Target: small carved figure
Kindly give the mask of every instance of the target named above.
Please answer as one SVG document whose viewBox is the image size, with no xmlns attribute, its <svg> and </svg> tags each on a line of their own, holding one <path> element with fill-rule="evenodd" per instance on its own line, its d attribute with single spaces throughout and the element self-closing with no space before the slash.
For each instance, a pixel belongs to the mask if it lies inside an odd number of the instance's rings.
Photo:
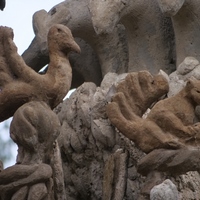
<svg viewBox="0 0 200 200">
<path fill-rule="evenodd" d="M 125 81 L 119 84 L 117 88 L 117 92 L 114 96 L 111 103 L 108 104 L 107 109 L 107 114 L 113 125 L 117 127 L 124 135 L 133 141 L 143 151 L 147 153 L 157 148 L 162 148 L 177 149 L 182 147 L 199 145 L 199 137 L 200 127 L 199 123 L 194 124 L 195 114 L 195 109 L 196 105 L 200 104 L 200 81 L 194 78 L 189 80 L 185 88 L 181 90 L 178 94 L 170 98 L 162 100 L 155 104 L 148 115 L 146 119 L 142 119 L 141 117 L 145 110 L 158 98 L 167 91 L 163 89 L 161 93 L 157 92 L 157 95 L 152 92 L 164 87 L 156 83 L 156 77 L 151 80 L 142 81 L 134 74 L 130 74 L 125 80 Z M 147 75 L 147 73 L 138 72 L 138 77 L 142 76 L 144 80 Z M 124 86 L 122 87 L 119 85 L 126 85 L 127 89 L 125 90 Z M 167 81 L 163 81 L 167 86 Z M 146 101 L 141 99 L 142 96 Z"/>
<path fill-rule="evenodd" d="M 166 134 L 170 133 L 171 135 L 175 136 L 174 140 L 180 140 L 184 144 L 189 145 L 191 144 L 195 146 L 199 143 L 200 123 L 195 123 L 194 125 L 195 119 L 195 107 L 200 104 L 200 81 L 192 77 L 187 82 L 186 86 L 178 93 L 171 98 L 167 98 L 156 103 L 149 114 L 148 113 L 147 119 L 155 122 L 162 130 Z"/>
<path fill-rule="evenodd" d="M 34 200 L 53 199 L 54 192 L 52 191 L 57 189 L 56 181 L 58 182 L 57 174 L 54 173 L 56 162 L 55 164 L 53 156 L 54 152 L 54 144 L 60 132 L 60 124 L 59 120 L 57 116 L 49 107 L 45 102 L 36 101 L 32 101 L 25 104 L 18 109 L 15 113 L 12 120 L 10 128 L 10 134 L 13 141 L 17 143 L 18 147 L 18 152 L 17 161 L 16 165 L 14 165 L 0 172 L 0 199 L 4 200 L 17 199 L 21 199 L 25 200 L 27 199 Z M 59 195 L 62 190 L 62 186 L 63 185 L 59 184 L 59 189 L 55 195 Z M 57 172 L 59 167 L 60 166 L 56 166 Z"/>
<path fill-rule="evenodd" d="M 200 7 L 200 1 L 198 0 L 157 0 L 162 12 L 168 16 L 171 16 L 172 21 L 175 35 L 176 47 L 177 64 L 175 65 L 179 66 L 179 64 L 183 61 L 185 57 L 191 56 L 197 58 L 195 59 L 200 60 L 200 39 L 198 35 L 200 34 L 200 15 L 199 11 Z"/>
<path fill-rule="evenodd" d="M 13 41 L 13 33 L 11 29 L 6 27 L 0 27 L 0 63 L 1 61 L 0 70 L 0 122 L 12 116 L 17 109 L 22 105 L 27 102 L 35 100 L 40 100 L 46 102 L 52 109 L 56 107 L 63 99 L 69 90 L 71 86 L 72 75 L 72 71 L 71 66 L 68 59 L 68 55 L 71 51 L 80 52 L 80 48 L 74 40 L 70 30 L 66 26 L 57 24 L 51 27 L 48 34 L 48 45 L 49 51 L 50 61 L 47 73 L 45 75 L 41 75 L 36 72 L 25 64 L 25 63 L 21 56 L 19 56 L 17 52 L 17 48 Z"/>
<path fill-rule="evenodd" d="M 172 24 L 170 18 L 166 18 L 162 13 L 156 0 L 133 0 L 135 1 L 127 0 L 108 0 L 104 1 L 94 0 L 90 0 L 90 8 L 92 15 L 92 19 L 95 30 L 99 34 L 112 33 L 115 27 L 118 23 L 122 23 L 125 27 L 129 50 L 129 66 L 128 71 L 130 72 L 134 71 L 147 70 L 154 74 L 158 73 L 160 69 L 170 73 L 175 70 L 175 65 L 174 58 L 175 60 L 174 49 L 174 37 Z"/>
</svg>

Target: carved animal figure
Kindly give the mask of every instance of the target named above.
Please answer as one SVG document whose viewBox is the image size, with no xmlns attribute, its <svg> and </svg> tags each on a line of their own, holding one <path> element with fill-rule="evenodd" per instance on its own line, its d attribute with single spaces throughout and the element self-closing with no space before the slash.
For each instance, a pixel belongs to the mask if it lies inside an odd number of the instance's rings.
<svg viewBox="0 0 200 200">
<path fill-rule="evenodd" d="M 77 87 L 81 85 L 84 81 L 91 81 L 98 85 L 100 85 L 102 78 L 107 72 L 111 72 L 122 73 L 127 71 L 127 59 L 128 61 L 127 51 L 126 40 L 123 33 L 124 28 L 121 26 L 115 28 L 112 33 L 108 34 L 101 35 L 97 35 L 94 30 L 91 18 L 91 14 L 89 11 L 89 0 L 80 0 L 76 1 L 72 0 L 66 0 L 55 6 L 48 12 L 41 10 L 35 13 L 33 17 L 33 28 L 35 33 L 35 37 L 31 44 L 28 48 L 22 55 L 23 58 L 28 65 L 37 71 L 43 67 L 44 65 L 48 63 L 48 52 L 46 38 L 49 29 L 53 24 L 57 23 L 65 25 L 70 28 L 75 38 L 80 38 L 88 44 L 92 47 L 93 51 L 89 50 L 88 45 L 80 43 L 80 39 L 78 44 L 80 44 L 82 50 L 82 54 L 69 58 L 74 70 L 73 73 L 73 80 L 72 87 Z"/>
<path fill-rule="evenodd" d="M 165 72 L 170 73 L 175 70 L 175 65 L 173 52 L 174 46 L 173 42 L 174 40 L 173 30 L 170 18 L 165 18 L 159 8 L 158 4 L 156 0 L 108 0 L 104 1 L 94 0 L 90 0 L 90 8 L 92 15 L 92 20 L 94 25 L 95 31 L 99 34 L 108 33 L 112 33 L 117 24 L 122 23 L 125 27 L 129 50 L 129 66 L 128 71 L 131 72 L 133 71 L 148 70 L 152 73 L 158 73 L 159 69 L 163 69 Z"/>
<path fill-rule="evenodd" d="M 0 172 L 0 199 L 4 200 L 17 199 L 55 199 L 59 199 L 58 196 L 62 190 L 62 186 L 59 177 L 59 168 L 58 163 L 55 163 L 54 156 L 55 142 L 60 132 L 60 122 L 56 114 L 49 107 L 45 102 L 37 101 L 31 101 L 21 106 L 15 113 L 12 120 L 10 128 L 10 134 L 12 139 L 18 146 L 18 152 L 16 164 Z M 57 183 L 59 182 L 59 188 L 58 190 Z M 53 180 L 53 189 L 51 183 Z M 59 198 L 64 200 L 66 198 Z M 54 190 L 54 195 L 52 190 Z"/>
<path fill-rule="evenodd" d="M 200 104 L 200 81 L 194 78 L 190 78 L 187 83 L 186 85 L 179 93 L 172 97 L 159 101 L 152 109 L 147 118 L 148 119 L 155 122 L 163 131 L 167 133 L 169 132 L 173 135 L 177 137 L 184 143 L 190 143 L 190 138 L 191 140 L 195 139 L 191 137 L 199 137 L 198 135 L 200 132 L 200 128 L 199 123 L 198 123 L 194 125 L 195 119 L 195 107 Z"/>
<path fill-rule="evenodd" d="M 40 100 L 46 102 L 52 109 L 56 107 L 63 99 L 69 90 L 71 85 L 72 75 L 72 71 L 71 66 L 69 62 L 68 55 L 71 51 L 80 52 L 80 48 L 74 40 L 70 30 L 67 27 L 60 24 L 58 24 L 51 27 L 48 34 L 48 45 L 50 61 L 48 70 L 45 75 L 41 75 L 36 72 L 25 64 L 25 63 L 21 56 L 18 55 L 16 46 L 13 42 L 13 34 L 11 29 L 6 27 L 0 27 L 0 63 L 1 61 L 0 70 L 0 122 L 12 116 L 17 109 L 22 105 L 27 102 L 35 100 Z"/>
<path fill-rule="evenodd" d="M 200 1 L 196 0 L 173 0 L 175 1 L 169 0 L 157 0 L 162 11 L 162 12 L 168 16 L 171 16 L 172 21 L 175 34 L 176 45 L 177 65 L 178 66 L 185 58 L 186 57 L 190 56 L 194 57 L 198 60 L 200 60 L 200 40 L 199 36 L 200 32 L 200 15 L 199 11 L 200 7 Z"/>
<path fill-rule="evenodd" d="M 200 124 L 198 123 L 194 124 L 195 112 L 194 112 L 196 105 L 200 104 L 200 81 L 195 79 L 190 79 L 184 89 L 183 89 L 176 95 L 170 98 L 158 101 L 151 110 L 146 119 L 142 119 L 136 108 L 148 108 L 147 104 L 153 103 L 152 98 L 147 99 L 145 104 L 140 103 L 138 96 L 147 96 L 152 93 L 152 88 L 159 88 L 159 85 L 150 87 L 145 90 L 143 89 L 147 83 L 137 82 L 133 84 L 133 82 L 130 84 L 130 76 L 124 81 L 128 84 L 127 87 L 128 92 L 124 92 L 120 88 L 120 83 L 118 87 L 120 89 L 113 98 L 113 102 L 107 105 L 107 114 L 113 125 L 117 127 L 124 135 L 136 143 L 140 149 L 147 153 L 157 148 L 166 148 L 175 149 L 184 147 L 187 145 L 196 146 L 199 142 Z M 133 91 L 133 90 L 129 88 L 133 85 L 134 93 L 129 91 Z M 132 98 L 132 101 L 127 99 Z"/>
</svg>

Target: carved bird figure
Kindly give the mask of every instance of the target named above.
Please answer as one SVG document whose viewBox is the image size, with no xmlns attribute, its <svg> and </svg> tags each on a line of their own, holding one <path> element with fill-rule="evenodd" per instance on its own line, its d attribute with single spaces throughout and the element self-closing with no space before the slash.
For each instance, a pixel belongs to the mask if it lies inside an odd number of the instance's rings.
<svg viewBox="0 0 200 200">
<path fill-rule="evenodd" d="M 24 61 L 21 56 L 17 52 L 17 48 L 13 41 L 13 32 L 11 28 L 5 27 L 0 27 L 0 122 L 12 116 L 18 108 L 27 102 L 35 100 L 42 101 L 46 102 L 50 107 L 52 109 L 56 107 L 63 99 L 69 90 L 71 85 L 72 75 L 72 70 L 69 61 L 68 56 L 71 51 L 75 52 L 80 53 L 80 48 L 74 40 L 70 30 L 65 26 L 60 24 L 56 24 L 49 29 L 48 36 L 48 46 L 50 61 L 47 73 L 43 75 L 39 74 L 26 65 Z"/>
</svg>

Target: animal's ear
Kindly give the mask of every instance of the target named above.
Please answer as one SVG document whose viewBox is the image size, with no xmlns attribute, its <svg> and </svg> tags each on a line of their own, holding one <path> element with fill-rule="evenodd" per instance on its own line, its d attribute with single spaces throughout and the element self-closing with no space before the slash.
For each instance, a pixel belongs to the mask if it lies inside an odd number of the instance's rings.
<svg viewBox="0 0 200 200">
<path fill-rule="evenodd" d="M 32 21 L 33 21 L 33 28 L 35 35 L 37 35 L 43 33 L 46 27 L 45 26 L 45 22 L 47 18 L 48 15 L 46 14 L 48 14 L 47 11 L 43 10 L 40 10 L 34 13 Z"/>
<path fill-rule="evenodd" d="M 194 76 L 193 76 L 189 78 L 187 82 L 186 86 L 193 86 L 197 80 Z"/>
</svg>

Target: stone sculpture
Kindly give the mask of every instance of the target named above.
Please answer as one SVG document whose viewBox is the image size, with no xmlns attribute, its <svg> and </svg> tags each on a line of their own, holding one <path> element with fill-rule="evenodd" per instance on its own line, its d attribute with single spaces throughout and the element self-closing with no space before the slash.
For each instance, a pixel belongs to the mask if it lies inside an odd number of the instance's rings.
<svg viewBox="0 0 200 200">
<path fill-rule="evenodd" d="M 49 200 L 53 198 L 52 180 L 53 176 L 53 171 L 50 165 L 53 163 L 50 163 L 53 152 L 53 144 L 58 136 L 59 135 L 60 123 L 55 113 L 49 109 L 49 107 L 43 102 L 35 101 L 37 102 L 32 101 L 25 104 L 18 109 L 15 113 L 13 119 L 11 123 L 10 132 L 12 140 L 17 143 L 18 147 L 18 152 L 17 161 L 16 165 L 10 167 L 4 170 L 0 174 L 0 193 L 1 199 L 6 200 L 15 199 L 44 199 L 47 195 Z M 22 193 L 24 197 L 22 198 Z"/>
<path fill-rule="evenodd" d="M 50 30 L 48 36 L 49 55 L 50 57 L 49 69 L 45 75 L 41 75 L 36 72 L 27 66 L 23 60 L 21 56 L 18 55 L 16 46 L 13 42 L 13 34 L 11 29 L 2 27 L 0 29 L 1 44 L 0 50 L 1 56 L 0 77 L 0 122 L 12 116 L 17 109 L 18 108 L 25 103 L 34 100 L 40 100 L 46 102 L 52 109 L 56 107 L 63 99 L 69 90 L 71 85 L 72 74 L 72 70 L 67 56 L 70 51 L 80 52 L 80 48 L 74 41 L 70 31 L 66 26 L 60 25 L 54 25 Z"/>
<path fill-rule="evenodd" d="M 200 89 L 198 53 L 198 39 L 193 37 L 198 31 L 193 22 L 198 21 L 198 3 L 185 0 L 175 1 L 156 0 L 150 1 L 109 0 L 105 1 L 87 0 L 67 0 L 52 8 L 48 13 L 43 10 L 36 12 L 33 17 L 33 25 L 35 37 L 27 50 L 23 53 L 22 57 L 17 54 L 17 49 L 14 43 L 12 30 L 6 27 L 0 27 L 0 122 L 13 115 L 10 131 L 11 138 L 18 144 L 18 152 L 16 164 L 6 169 L 0 164 L 0 200 L 16 199 L 41 200 L 59 199 L 82 200 L 86 199 L 97 200 L 111 200 L 136 199 L 141 200 L 158 197 L 155 185 L 161 187 L 167 182 L 176 198 L 189 199 L 198 199 L 200 194 L 199 184 L 200 180 L 199 149 L 199 124 L 195 111 L 196 105 L 200 104 Z M 169 73 L 175 69 L 174 44 L 174 36 L 170 18 L 163 16 L 162 12 L 171 14 L 177 45 L 177 71 L 168 76 L 163 73 L 156 75 L 150 74 L 157 72 L 160 68 Z M 183 89 L 169 98 L 170 82 L 178 77 Z M 76 87 L 82 84 L 69 98 L 63 102 L 63 98 L 71 87 Z M 35 72 L 50 61 L 47 71 L 42 75 Z M 73 35 L 77 37 L 75 42 L 70 31 L 66 26 L 72 30 Z M 185 39 L 188 30 L 192 38 Z M 82 48 L 83 54 L 75 54 L 81 50 L 77 42 Z M 71 50 L 75 51 L 72 56 L 68 55 Z M 139 71 L 146 68 L 151 71 Z M 179 31 L 184 31 L 183 37 Z M 182 41 L 181 46 L 179 42 L 180 37 Z M 132 73 L 120 74 L 128 71 Z M 193 21 L 187 22 L 195 17 Z M 110 71 L 117 73 L 106 73 Z M 127 51 L 127 41 L 129 45 Z"/>
<path fill-rule="evenodd" d="M 127 71 L 127 62 L 128 58 L 127 53 L 126 39 L 124 33 L 124 28 L 121 26 L 116 27 L 111 34 L 97 35 L 94 30 L 91 18 L 91 15 L 88 8 L 90 3 L 89 0 L 81 0 L 77 1 L 71 0 L 66 0 L 55 6 L 47 13 L 45 10 L 41 10 L 35 13 L 33 17 L 33 26 L 35 37 L 29 47 L 22 55 L 23 58 L 28 65 L 37 71 L 41 69 L 44 65 L 48 63 L 48 52 L 46 36 L 48 31 L 51 26 L 57 23 L 65 25 L 69 27 L 75 37 L 77 38 L 83 52 L 79 55 L 70 55 L 70 61 L 73 67 L 73 75 L 72 88 L 80 86 L 85 81 L 92 81 L 99 86 L 103 76 L 108 72 L 123 73 Z"/>
<path fill-rule="evenodd" d="M 154 74 L 158 73 L 160 69 L 163 69 L 165 72 L 170 73 L 175 70 L 174 40 L 173 30 L 171 20 L 163 16 L 162 12 L 160 11 L 159 6 L 156 0 L 147 1 L 135 0 L 137 1 L 125 0 L 108 0 L 106 1 L 90 0 L 90 8 L 92 15 L 92 19 L 95 30 L 98 34 L 112 33 L 119 22 L 124 25 L 128 43 L 129 55 L 129 64 L 128 71 L 130 72 L 134 71 L 147 70 Z"/>
<path fill-rule="evenodd" d="M 195 123 L 195 107 L 200 104 L 200 81 L 193 77 L 189 79 L 185 87 L 177 94 L 170 98 L 163 99 L 154 104 L 155 100 L 161 97 L 168 90 L 167 81 L 163 79 L 163 85 L 159 83 L 157 77 L 152 77 L 146 72 L 139 72 L 137 73 L 130 73 L 125 79 L 116 86 L 116 94 L 112 97 L 112 101 L 107 106 L 107 114 L 113 125 L 118 128 L 119 131 L 134 142 L 143 152 L 148 154 L 138 162 L 138 172 L 147 177 L 146 182 L 143 187 L 142 194 L 149 195 L 150 190 L 154 185 L 162 182 L 166 178 L 166 174 L 175 176 L 187 173 L 189 171 L 199 171 L 198 159 L 199 149 L 199 122 Z M 153 105 L 145 120 L 142 116 L 146 109 Z M 160 174 L 155 177 L 151 177 L 153 173 Z M 155 89 L 158 92 L 160 87 L 160 93 L 154 93 Z"/>
<path fill-rule="evenodd" d="M 143 151 L 147 153 L 157 148 L 181 148 L 187 145 L 197 146 L 198 144 L 199 132 L 198 134 L 199 126 L 198 122 L 194 124 L 195 114 L 195 107 L 200 104 L 200 81 L 194 78 L 189 80 L 185 88 L 176 95 L 170 98 L 162 100 L 155 104 L 145 120 L 140 117 L 145 113 L 141 109 L 146 109 L 157 99 L 165 93 L 158 94 L 158 97 L 152 92 L 155 90 L 157 91 L 162 90 L 163 87 L 160 82 L 156 83 L 156 78 L 150 77 L 152 79 L 146 82 L 148 74 L 140 72 L 137 74 L 131 74 L 126 78 L 125 83 L 119 84 L 116 95 L 113 97 L 113 101 L 107 106 L 107 112 L 110 120 L 123 134 L 135 142 Z M 125 92 L 125 84 L 128 89 Z M 165 83 L 167 86 L 167 81 Z"/>
<path fill-rule="evenodd" d="M 80 52 L 80 48 L 75 42 L 70 30 L 64 25 L 58 24 L 51 27 L 48 34 L 48 44 L 50 59 L 48 70 L 45 75 L 41 75 L 36 72 L 27 66 L 21 57 L 17 53 L 17 49 L 13 41 L 13 34 L 12 29 L 5 27 L 0 27 L 0 34 L 1 46 L 0 50 L 1 60 L 1 73 L 0 80 L 1 88 L 0 99 L 1 121 L 15 114 L 10 127 L 10 133 L 12 140 L 18 144 L 18 153 L 16 165 L 10 167 L 0 172 L 0 200 L 18 199 L 41 200 L 65 199 L 64 182 L 60 153 L 56 139 L 60 133 L 60 122 L 56 114 L 51 110 L 62 102 L 67 92 L 69 91 L 72 78 L 72 72 L 67 55 L 72 51 Z"/>
<path fill-rule="evenodd" d="M 200 16 L 199 12 L 200 2 L 197 0 L 190 1 L 188 0 L 177 0 L 173 1 L 163 0 L 157 0 L 162 12 L 166 15 L 171 17 L 173 24 L 174 31 L 175 35 L 176 47 L 176 59 L 177 67 L 185 58 L 186 57 L 191 56 L 197 58 L 195 59 L 200 60 L 199 52 L 200 40 L 198 36 L 200 31 L 199 30 L 199 22 Z"/>
<path fill-rule="evenodd" d="M 115 130 L 115 127 L 111 126 L 110 122 L 107 117 L 105 106 L 112 93 L 112 84 L 124 78 L 127 74 L 118 75 L 114 73 L 108 73 L 104 78 L 99 88 L 93 83 L 85 83 L 79 87 L 76 91 L 57 108 L 58 115 L 61 122 L 61 131 L 58 140 L 59 145 L 61 150 L 63 169 L 65 180 L 66 190 L 66 197 L 71 200 L 84 199 L 98 200 L 103 199 L 117 199 L 122 200 L 126 198 L 129 200 L 134 199 L 138 199 L 140 188 L 144 181 L 140 174 L 138 174 L 135 165 L 144 154 L 144 153 L 134 147 L 136 146 L 131 141 Z"/>
</svg>

